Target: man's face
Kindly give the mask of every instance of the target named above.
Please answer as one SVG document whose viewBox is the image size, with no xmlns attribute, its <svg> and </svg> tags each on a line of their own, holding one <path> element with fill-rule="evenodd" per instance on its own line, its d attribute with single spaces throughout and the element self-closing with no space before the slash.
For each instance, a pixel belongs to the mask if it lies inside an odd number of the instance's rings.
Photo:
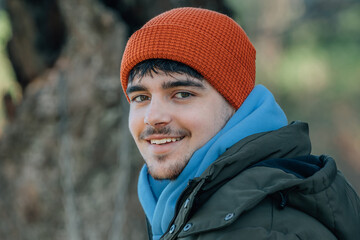
<svg viewBox="0 0 360 240">
<path fill-rule="evenodd" d="M 194 152 L 200 148 L 221 129 L 236 110 L 205 80 L 200 80 L 184 74 L 173 73 L 171 76 L 160 72 L 157 74 L 152 71 L 152 76 L 147 75 L 140 79 L 136 76 L 133 81 L 128 84 L 127 92 L 130 99 L 129 128 L 138 148 L 144 159 L 148 167 L 150 175 L 156 179 L 176 179 L 185 167 Z"/>
</svg>

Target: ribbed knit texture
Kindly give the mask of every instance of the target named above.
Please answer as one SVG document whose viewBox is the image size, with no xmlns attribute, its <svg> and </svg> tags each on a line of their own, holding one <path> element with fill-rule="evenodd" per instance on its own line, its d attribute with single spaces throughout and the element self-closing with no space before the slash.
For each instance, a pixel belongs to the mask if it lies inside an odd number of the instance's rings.
<svg viewBox="0 0 360 240">
<path fill-rule="evenodd" d="M 126 92 L 129 74 L 132 68 L 137 64 L 145 60 L 157 58 L 171 60 L 181 62 L 195 69 L 233 106 L 238 109 L 254 87 L 255 81 L 255 64 L 256 52 L 254 48 L 243 29 L 233 20 L 227 16 L 213 11 L 197 8 L 177 8 L 172 10 L 165 12 L 152 19 L 130 37 L 123 55 L 121 66 L 121 81 L 123 89 Z"/>
</svg>

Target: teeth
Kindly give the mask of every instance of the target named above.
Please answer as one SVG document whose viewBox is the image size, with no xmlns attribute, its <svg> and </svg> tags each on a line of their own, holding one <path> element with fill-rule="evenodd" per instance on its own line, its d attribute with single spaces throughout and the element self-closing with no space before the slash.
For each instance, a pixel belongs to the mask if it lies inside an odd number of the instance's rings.
<svg viewBox="0 0 360 240">
<path fill-rule="evenodd" d="M 150 143 L 153 144 L 162 144 L 172 142 L 178 141 L 181 139 L 179 138 L 166 138 L 162 139 L 154 139 L 150 140 Z"/>
</svg>

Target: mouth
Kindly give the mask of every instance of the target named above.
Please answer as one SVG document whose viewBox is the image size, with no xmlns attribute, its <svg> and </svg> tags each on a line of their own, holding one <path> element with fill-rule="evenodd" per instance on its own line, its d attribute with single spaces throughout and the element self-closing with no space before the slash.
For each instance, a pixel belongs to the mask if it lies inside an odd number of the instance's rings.
<svg viewBox="0 0 360 240">
<path fill-rule="evenodd" d="M 161 145 L 165 144 L 179 141 L 183 139 L 185 137 L 178 137 L 174 138 L 168 138 L 156 139 L 152 139 L 148 140 L 149 143 L 153 145 Z"/>
</svg>

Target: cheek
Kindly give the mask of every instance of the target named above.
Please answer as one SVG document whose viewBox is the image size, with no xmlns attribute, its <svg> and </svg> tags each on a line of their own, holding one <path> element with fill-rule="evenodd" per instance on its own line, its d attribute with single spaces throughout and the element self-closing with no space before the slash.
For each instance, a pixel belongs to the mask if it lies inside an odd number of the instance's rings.
<svg viewBox="0 0 360 240">
<path fill-rule="evenodd" d="M 201 144 L 205 143 L 218 133 L 226 124 L 229 119 L 233 114 L 233 108 L 225 102 L 219 101 L 207 105 L 207 106 L 202 108 L 198 108 L 197 114 L 193 114 L 189 121 L 191 121 L 194 135 L 196 134 L 196 138 Z"/>
<path fill-rule="evenodd" d="M 128 124 L 130 132 L 135 140 L 137 140 L 137 136 L 139 135 L 142 130 L 144 123 L 143 119 L 139 113 L 135 112 L 130 109 L 128 121 Z"/>
<path fill-rule="evenodd" d="M 199 145 L 203 145 L 205 143 L 209 140 L 217 133 L 218 129 L 215 128 L 215 123 L 217 119 L 216 113 L 212 110 L 210 106 L 207 108 L 196 108 L 196 111 L 190 112 L 192 113 L 187 114 L 188 117 L 183 120 L 187 123 L 186 126 L 191 132 L 192 134 L 192 139 L 198 143 Z"/>
</svg>

